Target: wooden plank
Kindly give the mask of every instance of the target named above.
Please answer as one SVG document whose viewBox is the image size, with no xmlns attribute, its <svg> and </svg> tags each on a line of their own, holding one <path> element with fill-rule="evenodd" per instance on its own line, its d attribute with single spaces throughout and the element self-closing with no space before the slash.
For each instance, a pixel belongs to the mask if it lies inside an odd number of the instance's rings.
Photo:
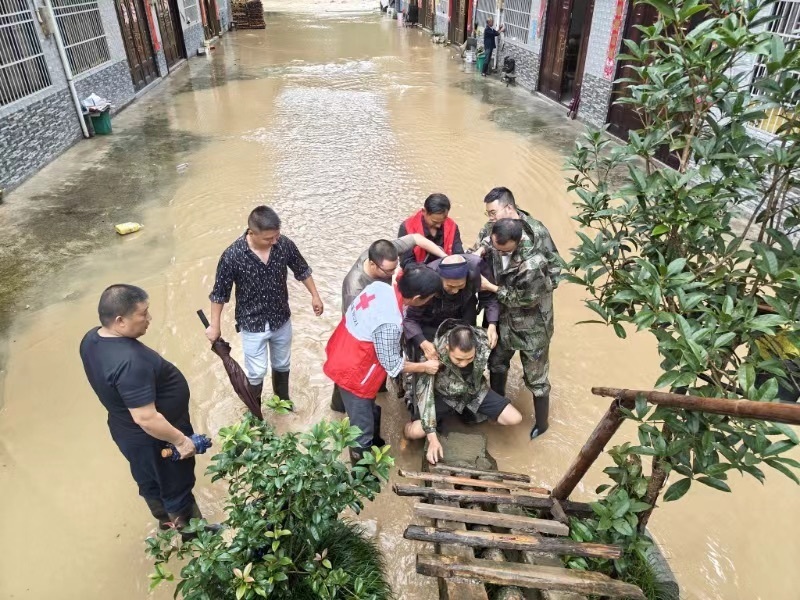
<svg viewBox="0 0 800 600">
<path fill-rule="evenodd" d="M 531 535 L 494 533 L 490 532 L 463 530 L 456 530 L 444 528 L 411 525 L 406 528 L 404 535 L 405 539 L 441 544 L 460 544 L 474 548 L 498 548 L 506 550 L 548 552 L 560 555 L 579 556 L 590 558 L 600 558 L 614 560 L 622 557 L 622 550 L 620 546 L 601 544 L 576 542 L 568 539 L 560 538 L 549 538 Z"/>
<path fill-rule="evenodd" d="M 510 482 L 483 480 L 466 477 L 451 476 L 438 474 L 417 472 L 400 469 L 398 473 L 401 477 L 432 482 L 448 483 L 453 485 L 468 486 L 475 488 L 495 489 L 518 490 L 546 496 L 550 496 L 550 491 L 544 488 L 534 486 L 517 482 Z"/>
<path fill-rule="evenodd" d="M 425 554 L 417 556 L 416 571 L 423 575 L 448 578 L 453 577 L 466 578 L 501 585 L 516 585 L 520 587 L 544 590 L 569 591 L 618 598 L 628 598 L 636 600 L 647 600 L 641 589 L 634 585 L 614 580 L 598 572 L 570 570 L 557 567 L 535 566 L 516 563 L 500 563 L 478 559 L 461 559 L 453 557 Z"/>
<path fill-rule="evenodd" d="M 529 476 L 522 474 L 500 471 L 490 471 L 477 469 L 452 466 L 441 463 L 432 467 L 432 470 L 441 473 L 452 473 L 462 475 L 467 475 L 479 477 L 484 476 L 501 478 L 506 480 L 515 481 L 526 483 L 532 483 Z"/>
<path fill-rule="evenodd" d="M 555 498 L 553 500 L 553 504 L 551 508 L 551 514 L 555 520 L 565 525 L 569 525 L 569 519 L 566 514 L 559 500 Z"/>
<path fill-rule="evenodd" d="M 459 502 L 487 504 L 503 504 L 550 510 L 553 502 L 551 498 L 530 495 L 516 494 L 507 494 L 458 490 L 437 489 L 412 485 L 393 484 L 393 492 L 400 496 L 414 496 L 423 497 L 433 500 L 439 499 Z M 570 501 L 566 500 L 561 503 L 565 511 L 586 514 L 593 514 L 590 504 Z"/>
<path fill-rule="evenodd" d="M 466 523 L 486 525 L 518 530 L 527 533 L 535 532 L 563 536 L 569 535 L 569 527 L 556 521 L 534 518 L 526 516 L 509 515 L 481 510 L 472 510 L 464 508 L 440 506 L 426 503 L 418 503 L 413 507 L 417 516 L 435 519 L 442 519 Z"/>
</svg>

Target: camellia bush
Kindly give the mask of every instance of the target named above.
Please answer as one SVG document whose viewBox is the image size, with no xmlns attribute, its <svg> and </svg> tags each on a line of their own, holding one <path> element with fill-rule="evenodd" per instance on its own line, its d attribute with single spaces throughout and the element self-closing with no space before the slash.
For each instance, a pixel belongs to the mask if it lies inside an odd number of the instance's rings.
<svg viewBox="0 0 800 600">
<path fill-rule="evenodd" d="M 221 449 L 208 469 L 213 481 L 224 479 L 228 485 L 227 518 L 220 531 L 207 531 L 205 520 L 193 520 L 187 532 L 196 534 L 194 539 L 180 543 L 180 534 L 172 529 L 147 540 L 148 552 L 156 561 L 151 587 L 176 579 L 166 566 L 173 557 L 186 561 L 180 573 L 176 591 L 185 600 L 213 600 L 271 598 L 284 600 L 339 599 L 388 600 L 393 596 L 384 575 L 384 563 L 379 550 L 358 525 L 338 518 L 347 507 L 358 513 L 366 500 L 375 499 L 393 464 L 387 446 L 370 450 L 354 469 L 340 460 L 343 450 L 355 446 L 359 430 L 347 420 L 317 423 L 308 433 L 277 434 L 270 425 L 247 414 L 241 423 L 220 430 Z"/>
<path fill-rule="evenodd" d="M 653 386 L 691 395 L 772 402 L 798 400 L 798 320 L 800 316 L 800 209 L 797 186 L 800 161 L 800 118 L 796 112 L 800 93 L 800 44 L 789 46 L 770 30 L 775 5 L 755 0 L 684 1 L 644 0 L 660 13 L 654 26 L 640 27 L 642 38 L 638 43 L 627 40 L 620 59 L 631 63 L 624 75 L 628 93 L 621 101 L 640 114 L 642 125 L 621 145 L 597 131 L 584 135 L 570 159 L 569 189 L 577 195 L 580 244 L 572 250 L 569 279 L 587 290 L 586 305 L 622 339 L 632 330 L 649 331 L 656 338 L 662 373 Z M 675 501 L 699 484 L 729 493 L 728 476 L 734 471 L 765 481 L 765 467 L 797 481 L 798 462 L 785 454 L 799 444 L 796 432 L 788 426 L 681 410 L 649 407 L 643 398 L 625 415 L 638 422 L 638 443 L 618 446 L 610 452 L 615 464 L 606 470 L 614 483 L 599 490 L 607 495 L 595 505 L 596 518 L 573 522 L 574 539 L 623 543 L 630 551 L 610 569 L 625 574 L 633 556 L 642 556 L 650 541 L 641 536 L 657 500 Z M 667 150 L 671 154 L 674 170 L 656 161 Z M 653 461 L 649 475 L 641 462 L 644 455 Z M 587 560 L 573 559 L 572 567 L 587 568 Z M 623 387 L 626 382 L 603 382 Z"/>
</svg>

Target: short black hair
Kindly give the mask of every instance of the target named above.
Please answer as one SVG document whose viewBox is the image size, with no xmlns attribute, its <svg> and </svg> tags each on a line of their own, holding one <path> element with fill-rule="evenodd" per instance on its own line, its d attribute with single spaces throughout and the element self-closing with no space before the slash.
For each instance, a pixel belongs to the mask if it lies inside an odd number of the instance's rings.
<svg viewBox="0 0 800 600">
<path fill-rule="evenodd" d="M 463 352 L 468 352 L 476 348 L 476 342 L 474 333 L 471 327 L 464 325 L 458 325 L 451 330 L 448 336 L 448 346 L 450 350 L 458 349 Z"/>
<path fill-rule="evenodd" d="M 495 187 L 485 196 L 484 201 L 487 204 L 497 201 L 502 206 L 509 206 L 516 207 L 515 199 L 512 192 L 506 187 Z"/>
<path fill-rule="evenodd" d="M 271 208 L 265 205 L 261 205 L 252 210 L 248 218 L 248 228 L 254 232 L 262 232 L 272 230 L 279 230 L 281 226 L 281 220 L 275 211 Z"/>
<path fill-rule="evenodd" d="M 139 304 L 148 300 L 148 295 L 143 289 L 133 285 L 125 284 L 114 284 L 105 289 L 101 295 L 98 307 L 98 314 L 100 322 L 104 326 L 110 326 L 118 316 L 126 317 L 132 314 L 136 309 Z"/>
<path fill-rule="evenodd" d="M 434 193 L 427 197 L 424 203 L 424 208 L 427 213 L 432 214 L 441 214 L 449 212 L 451 205 L 449 198 L 445 194 L 439 193 Z"/>
<path fill-rule="evenodd" d="M 411 299 L 417 296 L 426 297 L 439 293 L 442 289 L 441 279 L 438 273 L 434 271 L 426 265 L 412 264 L 405 268 L 402 277 L 398 283 L 398 287 L 402 296 L 406 299 Z"/>
<path fill-rule="evenodd" d="M 396 261 L 399 257 L 396 246 L 390 241 L 385 239 L 380 239 L 371 244 L 368 250 L 368 259 L 379 266 L 385 261 Z"/>
<path fill-rule="evenodd" d="M 521 220 L 505 218 L 497 221 L 493 224 L 491 234 L 497 244 L 505 244 L 511 241 L 518 243 L 521 241 L 523 229 Z"/>
</svg>

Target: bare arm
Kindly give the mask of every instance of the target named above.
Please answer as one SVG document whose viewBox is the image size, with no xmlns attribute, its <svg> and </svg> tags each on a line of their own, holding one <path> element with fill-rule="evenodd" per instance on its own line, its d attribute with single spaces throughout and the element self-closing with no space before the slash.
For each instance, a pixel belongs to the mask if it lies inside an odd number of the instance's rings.
<svg viewBox="0 0 800 600">
<path fill-rule="evenodd" d="M 159 440 L 173 444 L 177 449 L 180 454 L 182 459 L 187 458 L 195 454 L 195 450 L 194 443 L 185 435 L 179 430 L 170 424 L 164 416 L 156 410 L 155 403 L 136 408 L 128 408 L 135 423 L 141 427 L 147 434 Z"/>
<path fill-rule="evenodd" d="M 210 325 L 206 330 L 206 335 L 210 342 L 216 341 L 221 335 L 221 315 L 224 307 L 224 303 L 211 302 L 210 315 Z"/>
<path fill-rule="evenodd" d="M 428 254 L 443 258 L 447 256 L 446 252 L 441 248 L 421 234 L 412 234 L 414 238 L 416 245 L 426 251 Z"/>
<path fill-rule="evenodd" d="M 321 316 L 324 309 L 323 303 L 318 293 L 313 277 L 310 275 L 302 281 L 303 284 L 307 289 L 311 295 L 312 299 L 312 307 L 316 316 Z"/>
</svg>

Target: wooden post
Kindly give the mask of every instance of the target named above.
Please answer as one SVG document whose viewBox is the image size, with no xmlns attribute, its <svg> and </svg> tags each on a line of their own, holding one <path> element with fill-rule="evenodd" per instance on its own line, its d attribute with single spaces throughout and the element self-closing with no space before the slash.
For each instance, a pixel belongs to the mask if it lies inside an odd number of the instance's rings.
<svg viewBox="0 0 800 600">
<path fill-rule="evenodd" d="M 624 402 L 634 402 L 641 395 L 651 404 L 728 416 L 745 419 L 753 419 L 795 425 L 800 425 L 800 405 L 771 402 L 763 402 L 741 399 L 710 398 L 654 391 L 630 390 L 626 389 L 599 387 L 592 387 L 593 395 L 612 397 L 617 398 Z"/>
<path fill-rule="evenodd" d="M 412 485 L 393 484 L 393 492 L 399 496 L 415 496 L 424 497 L 430 500 L 445 500 L 469 503 L 513 505 L 530 508 L 550 510 L 553 504 L 553 498 L 520 494 L 505 494 L 459 490 L 437 489 Z M 588 503 L 582 503 L 565 500 L 561 504 L 566 513 L 595 514 Z"/>
<path fill-rule="evenodd" d="M 601 419 L 564 475 L 552 491 L 552 498 L 559 500 L 566 500 L 591 467 L 594 462 L 603 451 L 606 445 L 617 431 L 625 419 L 620 409 L 621 402 L 615 400 Z M 632 401 L 624 403 L 629 407 L 634 403 Z"/>
<path fill-rule="evenodd" d="M 461 486 L 468 486 L 478 488 L 509 490 L 519 491 L 541 495 L 546 497 L 550 494 L 549 490 L 529 484 L 511 481 L 505 482 L 501 481 L 481 480 L 472 478 L 446 475 L 431 473 L 424 473 L 405 470 L 401 469 L 397 472 L 401 477 L 439 483 L 443 483 Z"/>
</svg>

